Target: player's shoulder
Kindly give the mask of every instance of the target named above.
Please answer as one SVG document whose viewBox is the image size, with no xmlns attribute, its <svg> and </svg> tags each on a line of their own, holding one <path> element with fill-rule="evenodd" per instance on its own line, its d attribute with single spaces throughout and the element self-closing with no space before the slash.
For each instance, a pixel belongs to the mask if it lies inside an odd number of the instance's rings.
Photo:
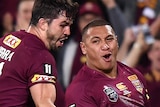
<svg viewBox="0 0 160 107">
<path fill-rule="evenodd" d="M 101 87 L 95 87 L 98 86 L 97 83 L 98 82 L 97 79 L 93 78 L 95 77 L 94 73 L 95 74 L 94 70 L 92 70 L 88 68 L 84 65 L 81 70 L 80 70 L 75 78 L 69 86 L 66 91 L 65 97 L 66 101 L 66 105 L 69 106 L 86 106 L 91 105 L 89 107 L 93 104 L 89 103 L 93 101 L 94 100 L 90 97 L 95 95 L 96 95 L 96 96 L 101 94 L 96 94 L 102 91 L 99 91 L 99 88 Z M 99 92 L 96 92 L 97 91 Z"/>
<path fill-rule="evenodd" d="M 36 51 L 38 52 L 34 53 L 35 54 L 31 56 L 31 58 L 34 57 L 34 60 L 36 61 L 39 60 L 37 61 L 42 62 L 46 63 L 44 62 L 54 64 L 55 67 L 55 61 L 54 57 L 49 51 L 45 50 L 40 50 L 42 51 Z"/>
<path fill-rule="evenodd" d="M 21 31 L 16 31 L 12 32 L 9 34 L 7 35 L 11 35 L 20 39 L 22 39 L 26 37 L 30 37 L 28 36 L 32 34 L 26 32 L 25 30 L 19 30 Z"/>
<path fill-rule="evenodd" d="M 72 82 L 72 84 L 82 84 L 87 83 L 92 80 L 95 75 L 95 73 L 93 72 L 96 72 L 88 67 L 87 66 L 85 63 L 78 72 L 78 73 L 74 78 Z"/>
<path fill-rule="evenodd" d="M 138 69 L 130 67 L 120 62 L 117 62 L 119 70 L 120 69 L 122 70 L 120 71 L 125 71 L 130 74 L 136 74 L 139 78 L 143 78 L 143 75 L 142 74 Z"/>
<path fill-rule="evenodd" d="M 20 44 L 22 45 L 18 47 L 20 47 L 19 50 L 20 51 L 24 54 L 33 62 L 37 61 L 38 60 L 39 62 L 43 62 L 55 64 L 55 60 L 53 56 L 50 51 L 46 48 L 43 42 L 35 35 L 27 32 L 23 30 L 20 31 L 12 32 L 10 35 L 14 37 L 19 39 L 21 42 Z"/>
<path fill-rule="evenodd" d="M 71 83 L 68 87 L 66 91 L 67 95 L 76 94 L 81 93 L 82 95 L 86 93 L 85 91 L 89 88 L 92 88 L 93 86 L 93 82 L 91 81 L 94 81 L 94 76 L 93 72 L 95 72 L 90 69 L 85 65 L 79 70 L 78 74 L 73 78 L 73 79 Z"/>
<path fill-rule="evenodd" d="M 7 34 L 0 38 L 2 42 L 3 43 L 8 46 L 12 48 L 16 48 L 21 42 L 24 37 L 24 33 L 25 35 L 24 31 L 14 31 L 16 32 L 12 32 L 8 34 Z M 14 46 L 16 47 L 13 47 Z"/>
</svg>

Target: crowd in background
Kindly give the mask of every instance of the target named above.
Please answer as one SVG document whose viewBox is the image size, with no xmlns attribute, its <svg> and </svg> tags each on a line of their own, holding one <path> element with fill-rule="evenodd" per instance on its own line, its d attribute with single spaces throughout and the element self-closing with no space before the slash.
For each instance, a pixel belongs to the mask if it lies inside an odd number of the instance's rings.
<svg viewBox="0 0 160 107">
<path fill-rule="evenodd" d="M 61 84 L 57 84 L 59 87 L 57 93 L 57 97 L 59 98 L 62 105 L 57 106 L 59 107 L 63 107 L 63 100 L 66 89 L 70 83 L 74 78 L 74 77 L 85 62 L 85 56 L 81 52 L 79 44 L 81 40 L 81 32 L 85 25 L 86 25 L 92 20 L 98 18 L 103 18 L 110 22 L 115 31 L 118 38 L 119 46 L 119 50 L 117 60 L 131 67 L 139 69 L 144 76 L 147 82 L 148 86 L 149 95 L 151 100 L 152 107 L 159 107 L 160 103 L 158 100 L 160 97 L 160 36 L 160 0 L 73 0 L 80 3 L 80 5 L 76 20 L 75 20 L 71 30 L 71 35 L 62 48 L 61 48 L 55 52 L 52 52 L 55 57 L 57 62 L 58 76 L 58 82 Z M 14 0 L 14 2 L 11 0 L 1 0 L 0 7 L 0 36 L 7 34 L 12 31 L 23 30 L 27 30 L 29 23 L 31 15 L 31 11 L 33 4 L 33 0 L 25 0 L 24 4 L 19 5 L 19 0 Z"/>
</svg>

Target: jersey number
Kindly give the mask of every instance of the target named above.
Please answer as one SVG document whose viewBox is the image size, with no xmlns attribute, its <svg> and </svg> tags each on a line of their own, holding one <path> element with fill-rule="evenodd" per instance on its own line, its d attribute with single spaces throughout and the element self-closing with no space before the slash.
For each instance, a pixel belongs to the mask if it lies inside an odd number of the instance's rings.
<svg viewBox="0 0 160 107">
<path fill-rule="evenodd" d="M 44 72 L 47 74 L 52 74 L 52 69 L 50 64 L 45 64 L 44 67 Z"/>
</svg>

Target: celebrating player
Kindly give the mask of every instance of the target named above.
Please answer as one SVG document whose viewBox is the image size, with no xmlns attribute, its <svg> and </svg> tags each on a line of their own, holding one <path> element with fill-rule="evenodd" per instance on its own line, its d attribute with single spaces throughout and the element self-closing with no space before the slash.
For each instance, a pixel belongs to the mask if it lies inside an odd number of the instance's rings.
<svg viewBox="0 0 160 107">
<path fill-rule="evenodd" d="M 55 61 L 53 57 L 48 50 L 55 49 L 63 45 L 63 41 L 70 35 L 70 26 L 75 15 L 77 11 L 78 5 L 77 3 L 68 2 L 65 0 L 35 0 L 34 6 L 32 12 L 32 16 L 29 29 L 26 31 L 20 30 L 22 31 L 13 32 L 9 34 L 4 36 L 0 40 L 0 87 L 1 85 L 0 92 L 0 107 L 32 107 L 35 105 L 37 107 L 54 107 L 54 103 L 56 94 L 55 86 L 56 78 L 56 74 Z M 33 104 L 34 101 L 34 105 Z"/>
<path fill-rule="evenodd" d="M 117 61 L 116 59 L 118 48 L 117 38 L 111 26 L 104 20 L 100 19 L 96 19 L 88 24 L 83 30 L 82 35 L 82 41 L 80 44 L 82 52 L 86 57 L 86 63 L 81 69 L 70 85 L 67 89 L 66 94 L 66 107 L 149 107 L 149 98 L 146 89 L 146 84 L 142 75 L 135 69 L 133 69 Z"/>
</svg>

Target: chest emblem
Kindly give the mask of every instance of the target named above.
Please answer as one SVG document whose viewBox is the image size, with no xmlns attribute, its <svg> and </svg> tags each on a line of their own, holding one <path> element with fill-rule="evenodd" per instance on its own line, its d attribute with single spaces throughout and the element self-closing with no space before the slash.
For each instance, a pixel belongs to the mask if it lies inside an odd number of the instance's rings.
<svg viewBox="0 0 160 107">
<path fill-rule="evenodd" d="M 18 38 L 12 35 L 9 35 L 6 37 L 5 38 L 3 41 L 4 44 L 12 48 L 16 48 L 21 42 L 22 41 Z"/>
<path fill-rule="evenodd" d="M 134 86 L 138 92 L 139 91 L 141 93 L 143 93 L 143 88 L 144 88 L 142 84 L 139 80 L 137 76 L 135 75 L 130 75 L 132 76 L 128 76 L 128 78 Z"/>
<path fill-rule="evenodd" d="M 103 90 L 107 96 L 109 100 L 109 101 L 113 102 L 117 102 L 118 98 L 118 94 L 117 93 L 112 87 L 104 86 L 104 89 Z"/>
</svg>

